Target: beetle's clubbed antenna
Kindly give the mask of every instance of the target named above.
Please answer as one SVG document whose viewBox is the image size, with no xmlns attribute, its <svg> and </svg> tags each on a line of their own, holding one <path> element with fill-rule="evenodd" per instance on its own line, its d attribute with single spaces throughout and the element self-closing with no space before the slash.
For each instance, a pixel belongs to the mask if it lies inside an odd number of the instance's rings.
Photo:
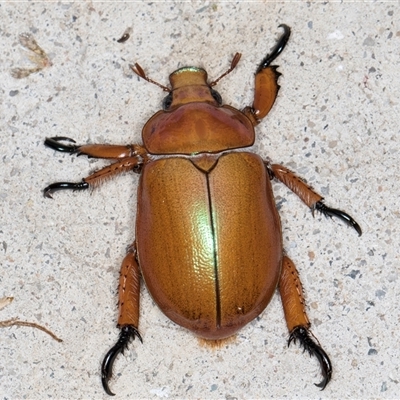
<svg viewBox="0 0 400 400">
<path fill-rule="evenodd" d="M 323 390 L 329 382 L 331 378 L 332 372 L 332 367 L 331 362 L 328 356 L 324 350 L 310 337 L 310 332 L 303 327 L 299 326 L 299 327 L 294 328 L 289 337 L 288 345 L 289 347 L 292 341 L 295 343 L 298 340 L 303 348 L 309 352 L 310 356 L 314 355 L 318 360 L 320 364 L 323 377 L 323 379 L 320 383 L 315 385 Z"/>
<path fill-rule="evenodd" d="M 110 390 L 108 383 L 112 375 L 112 370 L 114 362 L 119 353 L 123 353 L 126 348 L 131 340 L 137 336 L 139 340 L 143 343 L 141 336 L 136 328 L 132 326 L 124 326 L 121 330 L 119 338 L 117 342 L 107 353 L 103 361 L 101 369 L 102 380 L 102 384 L 105 391 L 108 395 L 112 396 L 116 395 Z"/>
<path fill-rule="evenodd" d="M 231 63 L 230 68 L 219 77 L 208 85 L 211 87 L 212 87 L 216 85 L 220 80 L 231 72 L 237 65 L 241 57 L 241 53 L 236 53 Z"/>
<path fill-rule="evenodd" d="M 133 64 L 135 65 L 130 64 L 129 66 L 132 70 L 135 73 L 140 77 L 145 80 L 156 85 L 162 89 L 167 92 L 171 92 L 171 89 L 149 78 L 144 71 L 141 66 L 137 63 Z"/>
</svg>

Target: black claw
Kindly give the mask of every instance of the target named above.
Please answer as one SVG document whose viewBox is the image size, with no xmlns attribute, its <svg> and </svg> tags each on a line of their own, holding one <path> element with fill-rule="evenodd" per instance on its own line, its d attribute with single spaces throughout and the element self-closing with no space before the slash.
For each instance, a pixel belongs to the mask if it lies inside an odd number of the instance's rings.
<svg viewBox="0 0 400 400">
<path fill-rule="evenodd" d="M 108 385 L 109 380 L 112 376 L 112 370 L 114 362 L 119 353 L 123 353 L 128 346 L 129 342 L 136 337 L 143 343 L 141 336 L 136 328 L 132 326 L 124 326 L 121 330 L 118 340 L 114 346 L 108 351 L 103 361 L 101 369 L 102 383 L 104 389 L 107 394 L 111 396 L 116 394 L 112 393 Z"/>
<path fill-rule="evenodd" d="M 45 188 L 43 192 L 44 192 L 44 196 L 48 198 L 52 198 L 52 194 L 57 191 L 62 190 L 71 189 L 75 191 L 76 190 L 84 190 L 89 188 L 89 184 L 87 182 L 83 181 L 78 183 L 64 182 L 57 182 L 50 185 Z"/>
<path fill-rule="evenodd" d="M 258 68 L 256 72 L 257 73 L 266 68 L 270 65 L 270 63 L 274 61 L 283 50 L 285 47 L 289 39 L 291 31 L 290 27 L 284 24 L 278 25 L 284 29 L 284 33 L 283 34 L 279 39 L 277 43 L 270 53 L 263 59 Z"/>
<path fill-rule="evenodd" d="M 61 152 L 75 153 L 78 149 L 81 146 L 73 145 L 68 145 L 60 143 L 60 141 L 67 141 L 72 143 L 76 143 L 73 139 L 66 137 L 53 137 L 51 138 L 46 138 L 44 142 L 45 146 L 52 148 L 54 150 Z"/>
<path fill-rule="evenodd" d="M 362 233 L 362 232 L 361 228 L 357 222 L 349 215 L 343 211 L 327 207 L 322 201 L 318 201 L 315 205 L 312 210 L 313 213 L 315 209 L 316 210 L 322 213 L 326 216 L 332 217 L 334 216 L 340 219 L 350 226 L 354 228 L 357 232 L 360 237 Z"/>
<path fill-rule="evenodd" d="M 320 364 L 322 373 L 323 379 L 320 383 L 315 385 L 323 390 L 327 385 L 331 379 L 332 371 L 332 367 L 331 362 L 328 356 L 322 348 L 316 343 L 314 341 L 306 328 L 300 326 L 293 329 L 290 335 L 288 342 L 288 346 L 290 346 L 292 340 L 295 344 L 298 339 L 300 344 L 303 348 L 309 352 L 310 356 L 314 355 L 318 360 Z"/>
</svg>

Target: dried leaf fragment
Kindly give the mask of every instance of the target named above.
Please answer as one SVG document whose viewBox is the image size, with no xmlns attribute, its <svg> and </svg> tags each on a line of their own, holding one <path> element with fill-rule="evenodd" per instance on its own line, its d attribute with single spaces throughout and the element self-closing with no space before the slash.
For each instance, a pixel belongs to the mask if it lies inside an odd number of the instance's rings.
<svg viewBox="0 0 400 400">
<path fill-rule="evenodd" d="M 4 297 L 0 299 L 0 310 L 7 306 L 8 305 L 12 302 L 14 298 L 12 297 Z"/>
<path fill-rule="evenodd" d="M 52 64 L 48 56 L 44 50 L 38 45 L 36 41 L 30 33 L 23 33 L 19 35 L 19 41 L 21 45 L 25 48 L 31 52 L 28 55 L 29 60 L 33 62 L 37 66 L 28 68 L 14 68 L 11 70 L 11 74 L 14 78 L 19 79 L 24 78 L 34 73 L 38 72 L 47 67 L 51 66 Z"/>
</svg>

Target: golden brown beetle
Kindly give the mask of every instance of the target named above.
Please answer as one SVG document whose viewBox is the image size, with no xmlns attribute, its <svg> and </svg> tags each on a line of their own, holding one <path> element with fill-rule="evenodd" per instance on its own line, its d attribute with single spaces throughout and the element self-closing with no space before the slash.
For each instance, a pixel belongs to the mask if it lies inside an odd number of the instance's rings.
<svg viewBox="0 0 400 400">
<path fill-rule="evenodd" d="M 236 54 L 228 71 L 215 81 L 208 83 L 206 70 L 190 67 L 181 68 L 170 75 L 171 89 L 150 80 L 138 64 L 130 67 L 141 77 L 160 86 L 170 94 L 164 99 L 163 110 L 156 113 L 145 125 L 142 132 L 143 145 L 84 145 L 64 144 L 59 141 L 75 142 L 65 137 L 47 138 L 45 144 L 55 150 L 98 158 L 119 160 L 83 179 L 81 183 L 59 182 L 45 187 L 44 194 L 49 198 L 53 192 L 63 189 L 84 190 L 111 176 L 124 171 L 133 171 L 141 174 L 139 190 L 135 239 L 122 263 L 119 285 L 119 313 L 118 326 L 121 330 L 119 339 L 106 355 L 102 367 L 102 383 L 106 392 L 112 396 L 108 383 L 116 356 L 126 348 L 130 340 L 136 336 L 142 340 L 138 330 L 140 280 L 142 276 L 155 302 L 170 319 L 205 339 L 225 339 L 263 312 L 278 286 L 290 335 L 289 343 L 298 340 L 305 350 L 319 359 L 324 379 L 318 386 L 324 389 L 331 377 L 331 363 L 326 353 L 313 339 L 309 331 L 310 323 L 306 313 L 300 280 L 294 264 L 283 252 L 280 220 L 275 206 L 270 180 L 275 178 L 287 185 L 313 212 L 317 210 L 328 216 L 338 217 L 354 228 L 361 236 L 361 228 L 347 213 L 324 206 L 323 198 L 285 167 L 264 161 L 258 155 L 242 150 L 253 144 L 255 139 L 254 127 L 267 115 L 275 100 L 279 88 L 277 67 L 270 65 L 285 47 L 290 35 L 290 27 L 281 25 L 284 31 L 276 46 L 256 70 L 254 103 L 241 112 L 222 103 L 221 96 L 211 88 L 237 65 L 241 54 Z"/>
</svg>

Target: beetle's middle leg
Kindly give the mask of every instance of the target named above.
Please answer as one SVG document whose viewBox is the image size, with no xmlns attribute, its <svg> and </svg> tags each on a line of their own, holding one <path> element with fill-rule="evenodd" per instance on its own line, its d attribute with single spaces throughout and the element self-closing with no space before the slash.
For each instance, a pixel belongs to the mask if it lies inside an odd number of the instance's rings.
<svg viewBox="0 0 400 400">
<path fill-rule="evenodd" d="M 315 355 L 320 363 L 323 379 L 317 386 L 323 390 L 329 382 L 331 378 L 332 370 L 330 359 L 323 349 L 314 341 L 309 331 L 310 323 L 306 313 L 302 287 L 298 273 L 294 264 L 286 255 L 283 258 L 281 275 L 279 283 L 279 288 L 287 324 L 290 335 L 288 343 L 299 341 L 301 346 L 308 351 L 310 355 Z"/>
<path fill-rule="evenodd" d="M 317 193 L 308 185 L 291 171 L 285 167 L 275 164 L 270 165 L 266 162 L 266 166 L 271 176 L 276 178 L 287 186 L 291 190 L 311 209 L 312 213 L 316 210 L 321 212 L 326 216 L 332 217 L 334 216 L 340 219 L 350 226 L 354 228 L 361 237 L 362 232 L 361 228 L 357 222 L 348 214 L 340 210 L 327 207 L 323 202 L 323 197 Z"/>
<path fill-rule="evenodd" d="M 118 291 L 118 296 L 119 314 L 117 326 L 121 331 L 117 342 L 107 353 L 103 361 L 101 370 L 103 387 L 107 394 L 114 395 L 109 388 L 108 383 L 112 375 L 113 364 L 118 354 L 123 352 L 127 347 L 130 341 L 136 337 L 142 342 L 142 339 L 138 331 L 139 315 L 140 281 L 140 272 L 137 257 L 136 245 L 134 243 L 128 250 L 127 254 L 124 259 L 121 266 Z"/>
<path fill-rule="evenodd" d="M 52 198 L 52 194 L 56 191 L 68 189 L 73 190 L 85 190 L 90 187 L 94 187 L 106 179 L 114 175 L 124 172 L 134 170 L 139 170 L 143 162 L 142 157 L 138 156 L 124 158 L 117 162 L 103 168 L 85 178 L 83 178 L 81 182 L 57 182 L 52 184 L 48 186 L 44 189 L 44 196 L 47 197 Z"/>
</svg>

